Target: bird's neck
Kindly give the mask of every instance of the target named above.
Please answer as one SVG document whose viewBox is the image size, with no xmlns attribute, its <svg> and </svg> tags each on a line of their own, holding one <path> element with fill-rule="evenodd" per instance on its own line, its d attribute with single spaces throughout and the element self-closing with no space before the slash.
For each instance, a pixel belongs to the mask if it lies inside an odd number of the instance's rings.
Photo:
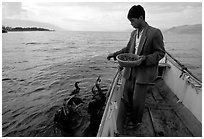
<svg viewBox="0 0 204 139">
<path fill-rule="evenodd" d="M 100 85 L 101 84 L 96 84 L 96 87 L 100 93 L 102 91 Z"/>
<path fill-rule="evenodd" d="M 75 84 L 76 89 L 80 89 L 78 85 L 79 84 Z"/>
</svg>

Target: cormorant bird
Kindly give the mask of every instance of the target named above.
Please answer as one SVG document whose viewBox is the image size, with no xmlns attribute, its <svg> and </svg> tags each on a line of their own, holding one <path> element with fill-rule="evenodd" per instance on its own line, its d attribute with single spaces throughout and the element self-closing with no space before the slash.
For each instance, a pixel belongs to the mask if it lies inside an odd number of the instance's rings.
<svg viewBox="0 0 204 139">
<path fill-rule="evenodd" d="M 76 89 L 72 91 L 70 95 L 75 95 L 79 93 L 80 91 L 79 85 L 78 87 L 79 82 L 75 82 L 75 87 Z"/>
<path fill-rule="evenodd" d="M 88 108 L 88 112 L 89 112 L 91 116 L 90 119 L 90 123 L 89 127 L 92 132 L 91 133 L 92 135 L 90 136 L 96 136 L 98 128 L 100 124 L 101 119 L 103 114 L 105 101 L 106 99 L 106 97 L 102 90 L 100 86 L 101 81 L 100 76 L 99 76 L 95 83 L 95 84 L 92 89 L 93 97 L 91 102 L 89 103 Z M 95 88 L 96 86 L 96 90 Z"/>
<path fill-rule="evenodd" d="M 74 133 L 76 129 L 76 124 L 77 126 L 81 123 L 80 120 L 81 118 L 79 116 L 78 112 L 79 112 L 78 108 L 80 108 L 82 103 L 84 103 L 82 99 L 78 97 L 76 96 L 78 95 L 72 95 L 65 99 L 64 100 L 63 106 L 56 112 L 54 118 L 54 122 L 57 128 L 58 128 L 70 134 L 70 135 Z"/>
<path fill-rule="evenodd" d="M 99 75 L 95 83 L 95 84 L 92 88 L 92 92 L 95 96 L 97 94 L 96 91 L 95 89 L 94 91 L 95 87 L 96 87 L 99 94 L 103 93 L 102 92 L 100 85 L 101 81 L 100 77 Z"/>
<path fill-rule="evenodd" d="M 69 97 L 64 99 L 65 103 L 65 105 L 70 105 L 70 106 L 74 104 L 75 105 L 79 105 L 80 103 L 84 103 L 82 99 L 76 95 L 80 92 L 80 90 L 79 85 L 78 87 L 79 82 L 75 82 L 75 88 L 77 88 L 73 90 L 69 96 Z"/>
</svg>

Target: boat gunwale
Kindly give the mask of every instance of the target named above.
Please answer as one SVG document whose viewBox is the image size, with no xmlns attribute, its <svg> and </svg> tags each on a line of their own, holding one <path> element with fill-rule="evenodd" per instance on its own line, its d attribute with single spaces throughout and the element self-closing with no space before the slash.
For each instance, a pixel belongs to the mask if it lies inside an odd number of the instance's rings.
<svg viewBox="0 0 204 139">
<path fill-rule="evenodd" d="M 111 101 L 110 101 L 114 93 L 114 88 L 116 85 L 118 81 L 119 77 L 121 74 L 123 68 L 119 66 L 117 70 L 117 73 L 116 73 L 109 89 L 107 96 L 108 97 L 105 108 L 102 118 L 101 122 L 100 123 L 97 135 L 97 137 L 100 137 L 102 133 L 102 128 L 100 127 L 104 127 L 105 122 L 106 118 L 108 115 L 107 116 L 109 106 L 111 103 Z"/>
<path fill-rule="evenodd" d="M 167 58 L 169 61 L 170 62 L 180 70 L 185 73 L 187 73 L 190 77 L 191 78 L 198 84 L 202 87 L 202 81 L 199 79 L 190 71 L 188 69 L 185 65 L 182 64 L 177 60 L 169 53 L 166 51 L 167 56 L 170 57 L 170 58 L 171 59 Z M 165 62 L 166 64 L 166 61 Z"/>
</svg>

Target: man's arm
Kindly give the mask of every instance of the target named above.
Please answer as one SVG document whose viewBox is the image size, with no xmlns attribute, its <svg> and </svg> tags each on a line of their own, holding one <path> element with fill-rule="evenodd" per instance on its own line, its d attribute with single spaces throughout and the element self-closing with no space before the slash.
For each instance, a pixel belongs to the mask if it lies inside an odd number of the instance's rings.
<svg viewBox="0 0 204 139">
<path fill-rule="evenodd" d="M 113 57 L 116 61 L 116 56 L 122 53 L 129 53 L 130 46 L 131 44 L 131 40 L 134 34 L 134 30 L 131 34 L 131 36 L 127 45 L 127 46 L 118 51 L 115 52 L 108 55 L 107 59 L 109 60 L 111 60 L 109 59 Z"/>
<path fill-rule="evenodd" d="M 142 64 L 142 65 L 147 66 L 152 66 L 157 65 L 159 61 L 163 58 L 165 54 L 165 50 L 163 41 L 163 37 L 161 31 L 158 29 L 154 34 L 153 39 L 152 43 L 153 42 L 152 46 L 153 44 L 153 50 L 154 52 L 152 54 L 146 55 Z"/>
</svg>

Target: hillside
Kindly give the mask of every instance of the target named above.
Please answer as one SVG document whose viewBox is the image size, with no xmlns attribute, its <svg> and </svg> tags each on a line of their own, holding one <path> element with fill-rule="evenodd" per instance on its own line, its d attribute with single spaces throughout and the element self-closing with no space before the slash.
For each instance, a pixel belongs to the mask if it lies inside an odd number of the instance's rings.
<svg viewBox="0 0 204 139">
<path fill-rule="evenodd" d="M 164 31 L 164 33 L 168 33 L 179 34 L 201 34 L 202 32 L 202 24 L 197 24 L 193 25 L 186 25 L 173 27 Z"/>
</svg>

